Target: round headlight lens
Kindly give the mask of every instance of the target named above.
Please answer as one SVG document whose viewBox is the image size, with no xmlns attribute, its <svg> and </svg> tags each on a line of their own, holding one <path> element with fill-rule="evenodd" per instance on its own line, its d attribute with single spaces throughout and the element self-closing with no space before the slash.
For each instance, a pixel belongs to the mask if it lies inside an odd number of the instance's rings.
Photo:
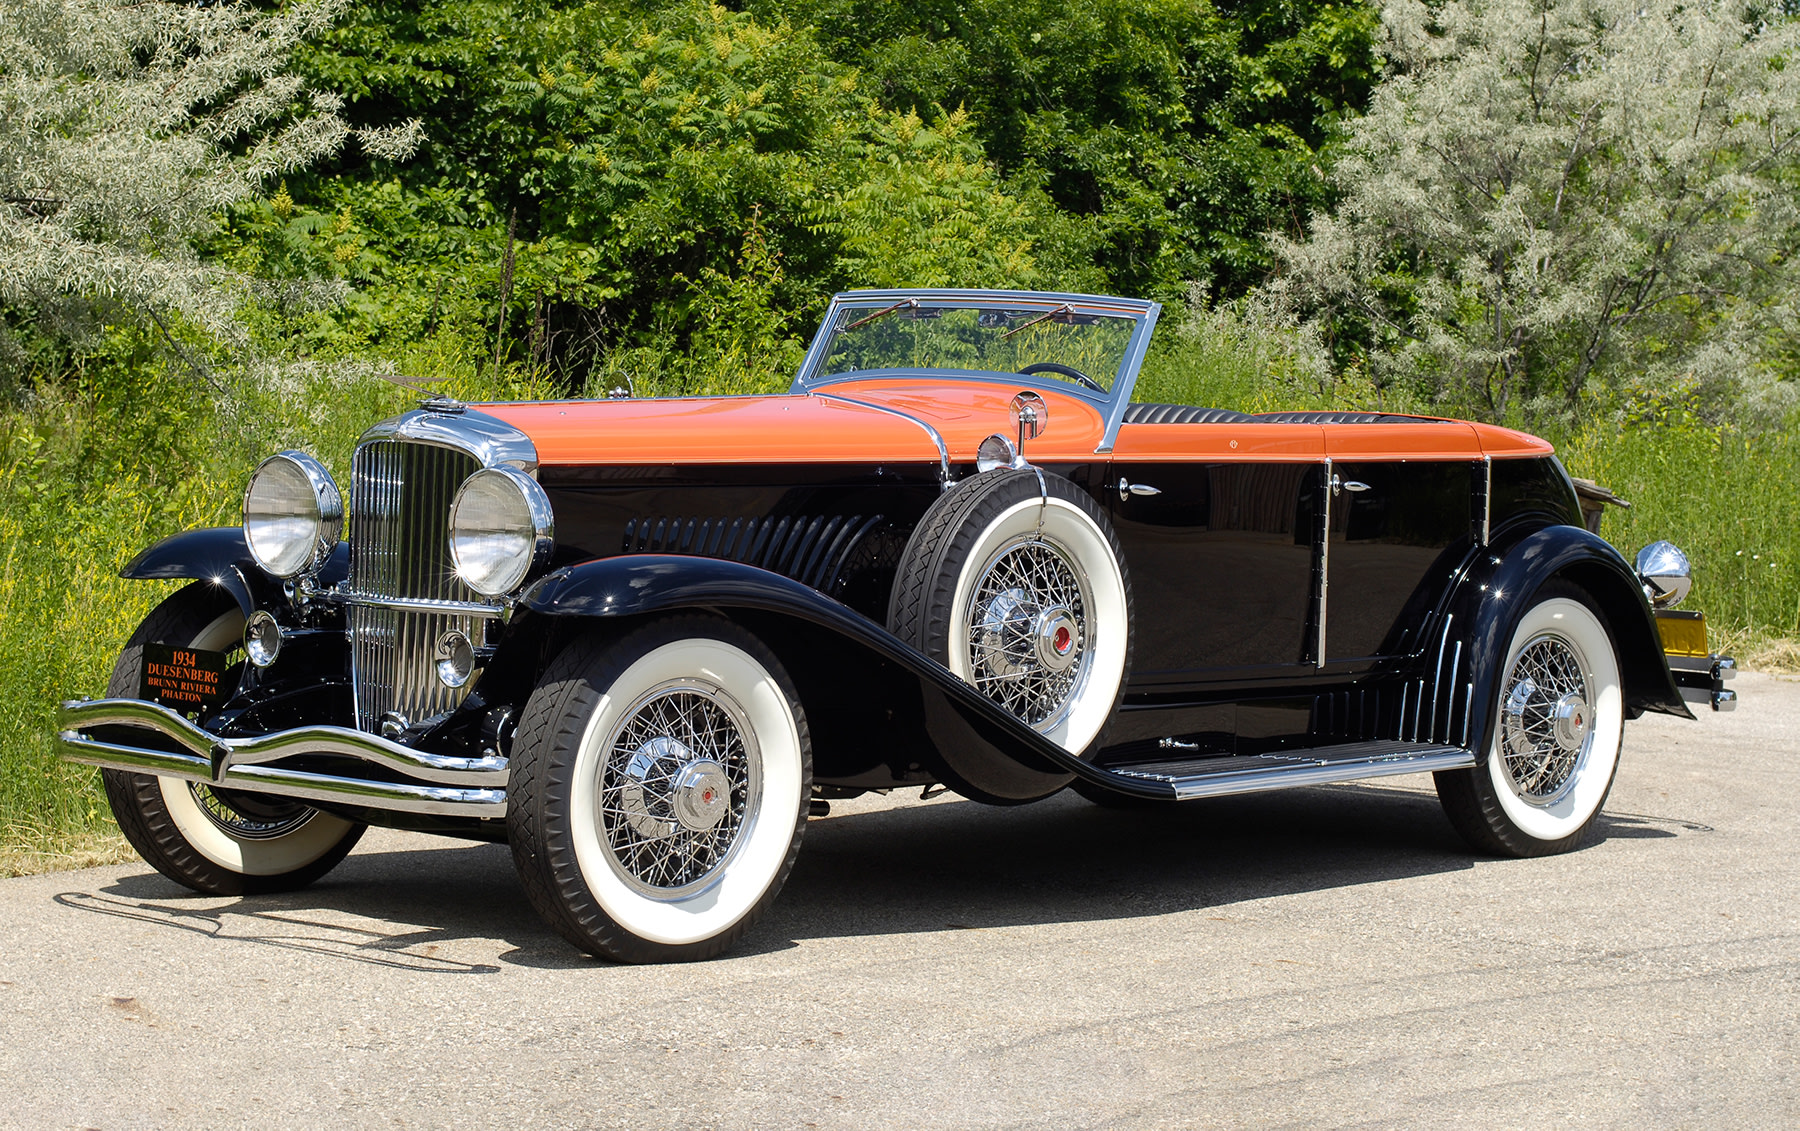
<svg viewBox="0 0 1800 1131">
<path fill-rule="evenodd" d="M 534 566 L 548 559 L 552 541 L 552 518 L 548 498 L 535 480 L 511 467 L 497 467 L 475 472 L 461 486 L 450 511 L 449 549 L 459 577 L 475 591 L 486 596 L 498 596 L 517 588 Z"/>
<path fill-rule="evenodd" d="M 273 576 L 288 578 L 317 568 L 331 552 L 341 534 L 343 515 L 341 496 L 329 473 L 318 461 L 299 451 L 286 451 L 265 459 L 252 475 L 244 497 L 243 522 L 248 547 L 256 563 Z"/>
</svg>

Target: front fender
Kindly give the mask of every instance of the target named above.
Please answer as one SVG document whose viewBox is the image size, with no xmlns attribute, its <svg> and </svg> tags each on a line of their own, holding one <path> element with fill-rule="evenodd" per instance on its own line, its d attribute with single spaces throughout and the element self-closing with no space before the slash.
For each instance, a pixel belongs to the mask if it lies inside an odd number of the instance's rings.
<svg viewBox="0 0 1800 1131">
<path fill-rule="evenodd" d="M 1473 703 L 1483 705 L 1471 747 L 1482 757 L 1490 749 L 1497 720 L 1496 696 L 1508 645 L 1533 596 L 1547 581 L 1561 576 L 1586 591 L 1607 620 L 1617 650 L 1628 717 L 1634 718 L 1649 710 L 1692 718 L 1670 673 L 1652 610 L 1633 569 L 1610 543 L 1583 528 L 1557 524 L 1521 533 L 1482 550 L 1464 577 L 1455 605 L 1458 618 L 1474 625 L 1471 642 Z"/>
<path fill-rule="evenodd" d="M 124 579 L 190 579 L 210 582 L 230 592 L 246 615 L 271 604 L 281 592 L 281 582 L 264 571 L 253 561 L 241 527 L 191 529 L 165 538 L 140 552 L 119 573 Z M 340 541 L 315 579 L 319 585 L 333 585 L 348 574 L 348 546 Z"/>
<path fill-rule="evenodd" d="M 692 608 L 754 611 L 799 620 L 832 633 L 870 658 L 895 665 L 919 680 L 925 727 L 943 764 L 939 768 L 948 783 L 967 796 L 998 803 L 1035 800 L 1077 776 L 1101 782 L 1113 790 L 1162 799 L 1169 794 L 1159 783 L 1132 783 L 1087 764 L 1049 740 L 874 621 L 823 594 L 785 576 L 742 563 L 693 556 L 625 555 L 562 568 L 544 577 L 521 597 L 520 604 L 538 614 L 561 617 L 611 618 Z"/>
</svg>

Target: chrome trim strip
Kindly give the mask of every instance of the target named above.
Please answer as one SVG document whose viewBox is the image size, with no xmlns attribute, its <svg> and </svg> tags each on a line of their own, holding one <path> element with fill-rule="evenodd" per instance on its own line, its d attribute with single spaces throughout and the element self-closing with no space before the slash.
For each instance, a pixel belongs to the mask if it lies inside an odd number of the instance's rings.
<svg viewBox="0 0 1800 1131">
<path fill-rule="evenodd" d="M 466 602 L 425 598 L 394 597 L 340 588 L 312 590 L 311 599 L 322 602 L 430 613 L 450 613 L 489 618 L 505 618 L 511 610 L 512 601 L 497 601 L 493 603 Z"/>
<path fill-rule="evenodd" d="M 891 407 L 871 403 L 833 393 L 811 392 L 812 396 L 877 411 L 909 421 L 917 425 L 927 433 L 938 451 L 940 462 L 940 485 L 946 490 L 950 484 L 950 464 L 947 446 L 939 431 L 927 421 Z"/>
<path fill-rule="evenodd" d="M 1443 623 L 1434 671 L 1432 685 L 1433 712 L 1431 718 L 1430 733 L 1434 741 L 1437 734 L 1437 720 L 1439 705 L 1444 696 L 1444 680 L 1443 665 L 1445 652 L 1454 618 L 1454 613 L 1445 616 Z"/>
<path fill-rule="evenodd" d="M 1318 616 L 1316 628 L 1315 657 L 1315 668 L 1322 669 L 1326 663 L 1326 638 L 1327 604 L 1329 581 L 1329 552 L 1331 525 L 1331 507 L 1332 493 L 1331 487 L 1333 460 L 1327 456 L 1324 461 L 1320 488 L 1323 499 L 1320 540 L 1320 573 L 1318 589 Z"/>
<path fill-rule="evenodd" d="M 473 456 L 485 467 L 510 466 L 534 476 L 538 466 L 538 455 L 534 444 L 526 433 L 497 417 L 471 408 L 453 412 L 424 409 L 414 410 L 372 426 L 358 439 L 357 448 L 376 440 L 394 440 L 449 448 Z"/>
<path fill-rule="evenodd" d="M 1109 395 L 1113 398 L 1100 444 L 1095 449 L 1096 454 L 1108 454 L 1112 452 L 1135 386 L 1136 381 L 1162 308 L 1160 304 L 1150 302 L 1139 320 L 1132 339 L 1129 343 L 1113 389 Z"/>
<path fill-rule="evenodd" d="M 1445 701 L 1445 740 L 1449 740 L 1449 733 L 1454 721 L 1454 692 L 1455 680 L 1461 669 L 1461 661 L 1464 642 L 1459 638 L 1452 653 L 1450 676 L 1450 682 L 1444 691 Z M 1463 744 L 1466 745 L 1466 723 Z"/>
<path fill-rule="evenodd" d="M 1467 684 L 1465 703 L 1465 711 L 1461 739 L 1462 744 L 1466 747 L 1468 744 L 1473 715 L 1473 702 L 1474 684 L 1472 680 Z"/>
<path fill-rule="evenodd" d="M 1487 546 L 1490 541 L 1492 506 L 1492 456 L 1483 458 L 1483 468 L 1484 484 L 1482 502 L 1482 513 L 1480 531 L 1480 545 Z"/>
<path fill-rule="evenodd" d="M 146 701 L 124 698 L 65 702 L 58 714 L 58 726 L 66 743 L 77 732 L 95 727 L 116 726 L 145 731 L 178 743 L 193 753 L 185 755 L 146 750 L 137 752 L 152 761 L 174 757 L 176 768 L 196 761 L 202 773 L 221 775 L 242 767 L 265 765 L 300 754 L 327 754 L 345 756 L 378 765 L 418 781 L 468 787 L 504 787 L 508 779 L 508 759 L 496 755 L 471 758 L 434 754 L 406 747 L 373 734 L 338 726 L 311 726 L 243 738 L 224 738 L 206 731 L 168 708 Z"/>
</svg>

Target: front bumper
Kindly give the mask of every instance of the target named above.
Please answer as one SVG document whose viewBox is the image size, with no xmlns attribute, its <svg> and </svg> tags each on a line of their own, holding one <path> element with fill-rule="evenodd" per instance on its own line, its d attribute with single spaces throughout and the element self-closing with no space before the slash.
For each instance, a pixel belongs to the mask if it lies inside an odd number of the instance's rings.
<svg viewBox="0 0 1800 1131">
<path fill-rule="evenodd" d="M 57 716 L 62 756 L 70 761 L 315 802 L 420 814 L 494 819 L 506 816 L 507 759 L 498 755 L 472 758 L 426 753 L 361 731 L 335 726 L 311 726 L 251 737 L 227 738 L 210 733 L 163 706 L 136 699 L 67 700 Z M 122 730 L 182 747 L 180 752 L 92 737 L 96 730 Z M 282 764 L 303 760 L 317 761 L 322 757 L 349 768 L 349 772 L 329 773 Z"/>
</svg>

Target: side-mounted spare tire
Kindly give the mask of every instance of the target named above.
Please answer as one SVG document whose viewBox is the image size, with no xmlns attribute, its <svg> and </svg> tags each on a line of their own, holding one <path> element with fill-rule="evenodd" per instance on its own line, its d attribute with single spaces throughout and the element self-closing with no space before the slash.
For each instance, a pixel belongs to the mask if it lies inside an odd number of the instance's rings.
<svg viewBox="0 0 1800 1131">
<path fill-rule="evenodd" d="M 1129 577 L 1115 532 L 1097 502 L 1066 478 L 1030 470 L 1000 469 L 965 480 L 935 502 L 916 528 L 899 565 L 888 614 L 889 629 L 1069 752 L 1081 755 L 1094 748 L 1117 710 L 1131 666 L 1132 606 Z M 1059 789 L 1069 778 L 1045 776 L 1041 796 Z"/>
</svg>

